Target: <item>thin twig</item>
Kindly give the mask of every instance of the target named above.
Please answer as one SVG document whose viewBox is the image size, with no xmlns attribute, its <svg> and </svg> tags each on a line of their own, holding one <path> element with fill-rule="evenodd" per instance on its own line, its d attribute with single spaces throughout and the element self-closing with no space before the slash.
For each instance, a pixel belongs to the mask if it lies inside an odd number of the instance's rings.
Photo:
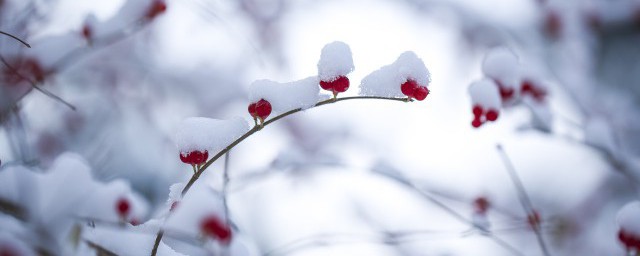
<svg viewBox="0 0 640 256">
<path fill-rule="evenodd" d="M 199 169 L 197 173 L 193 175 L 186 185 L 182 192 L 182 195 L 187 194 L 186 193 L 194 183 L 202 174 L 208 167 L 216 161 L 222 156 L 238 144 L 247 138 L 268 125 L 280 119 L 290 115 L 294 114 L 303 110 L 304 109 L 298 108 L 286 112 L 266 121 L 260 126 L 255 126 L 233 142 L 225 148 L 219 152 L 209 160 Z M 404 102 L 408 100 L 405 98 L 381 97 L 377 96 L 353 96 L 351 97 L 346 97 L 321 101 L 314 105 L 312 108 L 347 100 L 366 99 L 372 99 L 388 100 Z"/>
<path fill-rule="evenodd" d="M 154 245 L 151 252 L 151 256 L 155 256 L 157 253 L 159 246 L 160 243 L 164 234 L 164 231 L 161 229 L 160 229 L 157 234 L 156 238 L 154 242 Z"/>
<path fill-rule="evenodd" d="M 0 31 L 0 34 L 2 34 L 10 37 L 18 41 L 24 45 L 29 48 L 31 48 L 31 46 L 25 41 L 21 39 L 16 36 L 13 35 L 6 32 Z"/>
<path fill-rule="evenodd" d="M 491 233 L 491 231 L 484 227 L 475 223 L 442 202 L 436 198 L 425 192 L 418 187 L 410 181 L 404 177 L 391 175 L 383 172 L 375 172 L 375 173 L 392 180 L 411 189 L 427 200 L 439 207 L 446 212 L 461 222 L 471 226 L 479 230 L 497 244 L 515 255 L 525 255 L 514 247 L 502 239 L 498 237 Z"/>
<path fill-rule="evenodd" d="M 47 96 L 61 103 L 66 106 L 75 111 L 76 107 L 75 106 L 49 91 L 45 89 L 40 87 L 37 82 L 30 79 L 30 78 L 26 77 L 18 72 L 18 70 L 8 63 L 5 58 L 1 55 L 0 56 L 0 60 L 11 72 L 15 74 L 20 78 L 28 82 L 31 86 L 33 88 Z"/>
<path fill-rule="evenodd" d="M 511 180 L 516 188 L 519 200 L 523 208 L 526 213 L 528 218 L 534 215 L 534 209 L 530 199 L 521 180 L 518 175 L 513 164 L 508 156 L 500 144 L 497 144 L 496 148 L 503 162 Z M 540 247 L 544 255 L 549 256 L 551 255 L 541 233 L 540 228 L 539 222 L 532 222 L 532 228 L 534 232 Z"/>
<path fill-rule="evenodd" d="M 225 155 L 225 161 L 223 173 L 223 179 L 222 196 L 223 204 L 227 225 L 230 225 L 229 209 L 227 199 L 228 193 L 228 184 L 230 180 L 229 175 L 229 167 L 230 151 L 228 151 Z"/>
</svg>

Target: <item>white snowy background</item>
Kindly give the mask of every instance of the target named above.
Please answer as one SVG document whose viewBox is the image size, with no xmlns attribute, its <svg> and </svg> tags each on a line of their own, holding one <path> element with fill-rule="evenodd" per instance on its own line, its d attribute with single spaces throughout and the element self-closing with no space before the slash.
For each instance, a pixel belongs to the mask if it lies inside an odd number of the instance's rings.
<svg viewBox="0 0 640 256">
<path fill-rule="evenodd" d="M 167 0 L 167 11 L 115 44 L 91 48 L 46 79 L 42 87 L 78 108 L 74 110 L 34 89 L 17 101 L 14 89 L 0 84 L 0 199 L 14 200 L 35 212 L 23 221 L 0 212 L 0 251 L 6 244 L 28 256 L 43 248 L 58 253 L 92 254 L 88 240 L 121 255 L 149 255 L 156 233 L 168 214 L 170 186 L 188 181 L 193 169 L 180 161 L 175 137 L 184 118 L 199 117 L 230 120 L 240 117 L 253 124 L 247 110 L 253 81 L 265 79 L 284 84 L 317 75 L 321 49 L 328 43 L 341 40 L 350 46 L 355 69 L 348 76 L 352 86 L 339 96 L 356 96 L 363 77 L 393 62 L 405 51 L 413 51 L 430 71 L 429 96 L 420 102 L 362 100 L 345 101 L 307 110 L 270 124 L 235 147 L 229 155 L 228 216 L 236 227 L 230 253 L 236 255 L 514 255 L 489 237 L 500 237 L 524 255 L 543 255 L 496 145 L 502 144 L 542 220 L 542 235 L 552 255 L 624 255 L 624 248 L 617 239 L 616 213 L 624 204 L 637 199 L 640 176 L 640 47 L 640 3 L 634 0 L 594 1 L 351 0 L 341 1 L 242 0 L 238 1 Z M 54 63 L 64 52 L 88 45 L 79 33 L 91 13 L 105 31 L 132 28 L 125 22 L 106 22 L 137 15 L 134 9 L 151 1 L 40 1 L 0 0 L 0 30 L 27 40 L 33 48 L 25 48 L 9 37 L 0 36 L 1 56 L 37 56 L 44 63 Z M 471 126 L 473 101 L 468 86 L 483 78 L 482 59 L 496 46 L 512 50 L 522 68 L 547 85 L 548 95 L 543 107 L 525 101 L 502 108 L 499 119 L 476 129 Z M 131 209 L 143 225 L 134 227 L 105 224 L 83 234 L 79 244 L 38 236 L 40 228 L 67 238 L 73 236 L 73 226 L 48 222 L 55 212 L 62 222 L 86 223 L 86 216 L 117 223 L 118 217 L 105 211 L 86 212 L 81 202 L 92 202 L 91 208 L 118 197 L 110 189 L 99 199 L 54 190 L 83 180 L 97 191 L 112 184 L 141 210 Z M 186 229 L 164 239 L 158 255 L 209 255 L 220 250 L 218 243 L 194 239 L 187 228 L 196 224 L 168 219 L 166 223 Z M 470 220 L 473 213 L 473 200 L 481 196 L 489 199 L 490 236 L 460 220 L 428 199 L 433 197 Z M 224 156 L 205 171 L 196 183 L 218 191 L 222 190 Z M 56 178 L 64 161 L 73 163 L 67 172 L 92 172 Z M 220 213 L 217 193 L 201 199 Z M 393 178 L 396 172 L 412 182 L 413 188 Z M 60 195 L 58 205 L 39 195 Z M 46 176 L 52 179 L 23 177 L 25 172 Z M 548 19 L 559 14 L 559 29 Z M 226 142 L 223 134 L 205 138 Z M 127 2 L 133 9 L 120 9 Z"/>
</svg>

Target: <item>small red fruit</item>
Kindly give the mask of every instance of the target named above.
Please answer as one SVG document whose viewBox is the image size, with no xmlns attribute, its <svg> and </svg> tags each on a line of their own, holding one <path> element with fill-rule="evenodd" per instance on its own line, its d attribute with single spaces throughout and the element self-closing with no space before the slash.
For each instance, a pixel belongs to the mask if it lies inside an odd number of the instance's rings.
<svg viewBox="0 0 640 256">
<path fill-rule="evenodd" d="M 272 107 L 270 103 L 267 101 L 263 99 L 262 99 L 258 101 L 255 106 L 255 110 L 256 116 L 264 120 L 270 115 L 272 111 Z"/>
<path fill-rule="evenodd" d="M 541 219 L 539 214 L 536 210 L 532 210 L 532 211 L 527 217 L 527 221 L 531 228 L 536 229 L 538 228 L 541 222 Z"/>
<path fill-rule="evenodd" d="M 172 203 L 170 207 L 170 211 L 173 211 L 178 207 L 179 203 L 180 202 L 176 201 Z"/>
<path fill-rule="evenodd" d="M 477 116 L 471 123 L 471 124 L 474 128 L 478 128 L 483 124 L 482 121 L 481 121 L 479 116 Z"/>
<path fill-rule="evenodd" d="M 479 117 L 483 114 L 484 110 L 483 110 L 482 106 L 478 105 L 474 105 L 472 111 L 474 115 L 474 117 L 478 118 Z"/>
<path fill-rule="evenodd" d="M 501 98 L 503 101 L 507 101 L 514 97 L 515 91 L 513 88 L 509 88 L 501 86 L 500 85 L 499 90 Z"/>
<path fill-rule="evenodd" d="M 490 205 L 490 202 L 484 197 L 479 197 L 475 199 L 473 203 L 475 211 L 478 213 L 485 214 L 488 209 Z"/>
<path fill-rule="evenodd" d="M 161 0 L 154 0 L 151 5 L 147 11 L 146 15 L 145 13 L 145 18 L 149 19 L 149 20 L 153 19 L 157 16 L 165 12 L 167 8 L 165 1 Z"/>
<path fill-rule="evenodd" d="M 183 163 L 194 165 L 205 163 L 208 158 L 208 151 L 204 149 L 203 153 L 202 151 L 193 151 L 186 153 L 180 153 L 180 158 Z"/>
<path fill-rule="evenodd" d="M 201 223 L 200 227 L 201 231 L 204 235 L 212 237 L 212 238 L 217 239 L 226 244 L 230 242 L 232 235 L 231 230 L 228 225 L 216 216 L 212 215 L 205 218 Z"/>
<path fill-rule="evenodd" d="M 414 90 L 413 95 L 414 96 L 416 100 L 421 101 L 425 99 L 428 96 L 429 92 L 428 88 L 424 86 L 420 86 Z"/>
<path fill-rule="evenodd" d="M 248 107 L 248 111 L 253 118 L 255 119 L 257 118 L 256 103 L 250 103 Z"/>
<path fill-rule="evenodd" d="M 486 114 L 486 119 L 489 121 L 496 121 L 499 115 L 499 112 L 497 110 L 493 109 L 489 109 Z"/>
<path fill-rule="evenodd" d="M 120 218 L 125 219 L 128 215 L 130 211 L 131 207 L 130 202 L 125 198 L 120 198 L 116 203 L 116 208 L 117 212 L 120 217 Z"/>
<path fill-rule="evenodd" d="M 93 32 L 89 26 L 85 24 L 82 28 L 82 34 L 83 38 L 84 38 L 89 41 L 92 39 L 93 33 Z"/>
<path fill-rule="evenodd" d="M 414 98 L 415 96 L 414 94 L 416 89 L 419 87 L 416 81 L 412 79 L 408 79 L 407 81 L 402 84 L 400 88 L 402 93 L 410 98 Z"/>
</svg>

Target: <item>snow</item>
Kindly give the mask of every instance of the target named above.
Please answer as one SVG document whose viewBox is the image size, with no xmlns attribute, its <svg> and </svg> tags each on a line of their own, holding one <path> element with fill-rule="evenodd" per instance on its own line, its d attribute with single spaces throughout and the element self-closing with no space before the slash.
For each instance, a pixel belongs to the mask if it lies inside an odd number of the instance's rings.
<svg viewBox="0 0 640 256">
<path fill-rule="evenodd" d="M 213 215 L 218 216 L 222 221 L 225 218 L 224 209 L 222 198 L 209 187 L 200 183 L 196 183 L 185 196 L 179 205 L 167 219 L 165 226 L 165 230 L 169 232 L 173 231 L 182 234 L 187 234 L 195 236 L 200 235 L 201 225 L 200 227 L 201 221 L 208 216 Z"/>
<path fill-rule="evenodd" d="M 479 105 L 485 109 L 492 109 L 499 110 L 501 106 L 501 99 L 498 87 L 493 81 L 486 79 L 481 80 L 471 83 L 468 89 L 472 102 L 472 106 Z"/>
<path fill-rule="evenodd" d="M 127 0 L 122 6 L 119 11 L 117 11 L 115 15 L 104 21 L 98 21 L 93 14 L 88 14 L 85 20 L 85 24 L 91 28 L 94 38 L 99 38 L 128 29 L 138 21 L 142 20 L 152 3 L 152 0 Z"/>
<path fill-rule="evenodd" d="M 353 71 L 354 67 L 351 50 L 347 44 L 339 41 L 335 41 L 324 46 L 321 52 L 320 60 L 317 65 L 318 69 L 318 76 L 321 81 L 332 81 L 341 76 L 345 76 Z"/>
<path fill-rule="evenodd" d="M 101 227 L 99 226 L 95 228 L 88 228 L 84 229 L 83 238 L 104 248 L 118 255 L 150 255 L 155 241 L 156 233 L 154 232 L 147 232 L 134 227 L 132 228 L 119 228 Z M 175 251 L 163 242 L 159 244 L 157 255 L 175 256 L 184 255 Z"/>
<path fill-rule="evenodd" d="M 586 143 L 599 149 L 609 153 L 614 156 L 617 156 L 618 152 L 615 140 L 614 133 L 611 129 L 610 125 L 604 118 L 598 117 L 593 117 L 588 120 L 584 126 L 585 140 Z"/>
<path fill-rule="evenodd" d="M 211 153 L 216 153 L 223 149 L 249 130 L 248 122 L 241 118 L 236 118 L 228 120 L 223 120 L 200 117 L 190 117 L 182 121 L 179 126 L 175 138 L 175 142 L 180 153 L 186 153 L 194 151 L 202 151 L 207 150 Z"/>
<path fill-rule="evenodd" d="M 486 55 L 482 64 L 482 72 L 488 77 L 500 82 L 501 86 L 516 89 L 520 78 L 519 71 L 519 64 L 517 56 L 509 49 L 502 47 L 491 49 Z"/>
<path fill-rule="evenodd" d="M 303 109 L 307 109 L 314 106 L 314 105 L 323 98 L 319 93 L 320 90 L 318 78 L 314 76 L 296 81 L 285 83 L 280 83 L 269 80 L 258 80 L 253 82 L 250 87 L 249 101 L 256 102 L 263 98 L 270 103 L 274 112 L 279 113 L 283 113 L 287 111 L 300 108 Z"/>
<path fill-rule="evenodd" d="M 400 85 L 409 79 L 415 80 L 419 86 L 428 86 L 431 80 L 430 74 L 423 62 L 414 52 L 408 51 L 401 54 L 396 61 L 389 65 L 384 66 L 363 78 L 360 87 L 360 95 L 369 96 L 394 97 L 404 97 L 404 94 L 401 92 Z"/>
<path fill-rule="evenodd" d="M 640 236 L 640 219 L 637 217 L 640 216 L 640 201 L 634 201 L 629 203 L 628 203 L 620 209 L 617 215 L 617 222 L 621 229 L 630 234 L 636 236 Z"/>
</svg>

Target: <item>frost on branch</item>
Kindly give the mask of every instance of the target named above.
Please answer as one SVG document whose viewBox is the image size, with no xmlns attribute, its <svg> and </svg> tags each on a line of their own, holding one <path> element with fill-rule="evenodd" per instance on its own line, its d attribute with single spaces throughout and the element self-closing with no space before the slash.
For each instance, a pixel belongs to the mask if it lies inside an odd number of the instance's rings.
<svg viewBox="0 0 640 256">
<path fill-rule="evenodd" d="M 91 37 L 85 39 L 98 38 L 111 34 L 116 33 L 124 29 L 128 29 L 137 22 L 144 20 L 151 20 L 155 18 L 166 11 L 167 7 L 164 0 L 127 0 L 115 15 L 104 21 L 97 20 L 93 14 L 88 14 L 82 28 L 82 34 L 86 33 L 83 31 L 88 31 Z"/>
<path fill-rule="evenodd" d="M 322 81 L 333 81 L 341 76 L 346 76 L 354 70 L 354 65 L 350 48 L 345 42 L 335 41 L 324 46 L 321 52 L 320 60 L 317 65 L 318 69 L 318 78 Z"/>
<path fill-rule="evenodd" d="M 414 52 L 408 51 L 401 54 L 396 61 L 389 65 L 384 66 L 363 78 L 360 88 L 360 95 L 367 96 L 395 97 L 412 96 L 405 93 L 401 90 L 402 85 L 408 82 L 416 85 L 412 88 L 411 92 L 416 89 L 424 87 L 425 90 L 431 80 L 430 74 L 423 62 Z M 427 89 L 424 98 L 428 93 Z"/>
<path fill-rule="evenodd" d="M 484 75 L 494 80 L 498 86 L 500 91 L 500 95 L 503 101 L 507 102 L 517 97 L 517 91 L 519 88 L 519 81 L 520 77 L 519 72 L 519 64 L 516 55 L 508 49 L 500 47 L 501 48 L 495 48 L 488 52 L 483 61 L 482 66 L 482 71 Z"/>
<path fill-rule="evenodd" d="M 221 120 L 202 117 L 190 117 L 182 121 L 178 127 L 175 137 L 175 142 L 181 154 L 186 154 L 197 151 L 203 152 L 208 151 L 215 153 L 223 149 L 250 129 L 247 123 L 243 118 L 238 118 L 227 120 Z"/>
<path fill-rule="evenodd" d="M 468 88 L 472 103 L 472 111 L 474 115 L 474 119 L 472 122 L 473 127 L 477 128 L 488 121 L 494 121 L 498 118 L 501 105 L 501 100 L 498 86 L 492 80 L 484 79 L 472 83 Z"/>
<path fill-rule="evenodd" d="M 298 108 L 305 109 L 309 108 L 315 105 L 321 98 L 318 85 L 319 82 L 317 77 L 309 77 L 301 80 L 285 83 L 280 83 L 269 80 L 258 80 L 253 82 L 250 87 L 249 99 L 252 103 L 260 101 L 262 99 L 270 103 L 274 112 L 281 113 Z"/>
</svg>

